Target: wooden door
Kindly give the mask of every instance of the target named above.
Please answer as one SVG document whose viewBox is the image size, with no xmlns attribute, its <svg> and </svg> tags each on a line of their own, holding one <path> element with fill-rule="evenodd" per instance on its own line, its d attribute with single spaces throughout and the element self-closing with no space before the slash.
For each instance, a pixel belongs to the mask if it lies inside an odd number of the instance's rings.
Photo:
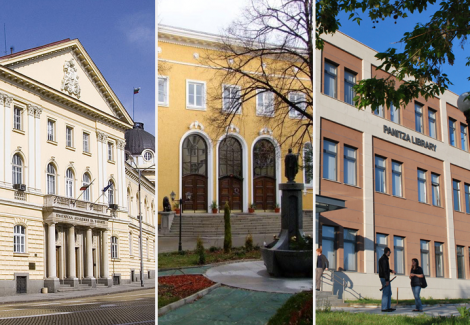
<svg viewBox="0 0 470 325">
<path fill-rule="evenodd" d="M 276 203 L 276 157 L 275 148 L 272 142 L 266 139 L 261 139 L 254 145 L 253 154 L 253 173 L 254 177 L 253 182 L 253 199 L 257 209 L 268 210 L 274 210 Z"/>
<path fill-rule="evenodd" d="M 60 277 L 60 272 L 59 274 L 60 268 L 60 247 L 58 246 L 56 246 L 56 275 L 59 279 Z"/>
<path fill-rule="evenodd" d="M 207 211 L 208 207 L 207 196 L 207 177 L 200 175 L 196 175 L 183 176 L 183 191 L 182 195 L 183 201 L 183 211 L 187 211 L 185 212 L 200 210 Z M 191 198 L 188 200 L 186 199 L 187 193 L 191 193 Z"/>
<path fill-rule="evenodd" d="M 225 202 L 228 202 L 231 210 L 243 210 L 243 181 L 237 177 L 233 177 L 227 176 L 225 177 L 219 178 L 219 201 L 220 209 L 223 209 Z"/>
<path fill-rule="evenodd" d="M 273 210 L 276 204 L 275 185 L 275 179 L 268 177 L 259 177 L 254 179 L 254 201 L 257 209 L 268 210 Z"/>
<path fill-rule="evenodd" d="M 182 148 L 182 193 L 180 194 L 183 201 L 183 211 L 193 211 L 200 210 L 207 211 L 208 209 L 207 189 L 208 185 L 207 177 L 208 173 L 207 168 L 207 145 L 204 139 L 199 135 L 193 134 L 190 135 L 184 140 Z M 190 200 L 187 199 L 188 194 L 190 194 Z"/>
</svg>

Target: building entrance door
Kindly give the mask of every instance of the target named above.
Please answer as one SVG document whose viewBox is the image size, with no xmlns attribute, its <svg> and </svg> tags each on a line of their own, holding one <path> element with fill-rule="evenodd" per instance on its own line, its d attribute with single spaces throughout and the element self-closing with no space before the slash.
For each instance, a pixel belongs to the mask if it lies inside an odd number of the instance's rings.
<svg viewBox="0 0 470 325">
<path fill-rule="evenodd" d="M 208 173 L 207 168 L 207 145 L 204 139 L 200 135 L 192 134 L 185 138 L 182 148 L 182 193 L 179 194 L 183 200 L 183 211 L 188 210 L 190 211 L 201 210 L 207 211 L 208 207 L 208 182 L 207 177 Z M 190 195 L 190 200 L 186 199 L 189 193 Z"/>
<path fill-rule="evenodd" d="M 255 143 L 253 150 L 253 198 L 257 209 L 268 210 L 274 209 L 276 205 L 276 172 L 275 156 L 276 158 L 275 148 L 272 142 L 266 139 L 261 139 Z"/>
<path fill-rule="evenodd" d="M 96 264 L 97 258 L 96 253 L 96 249 L 92 249 L 93 268 L 93 276 L 94 278 L 98 278 L 97 273 L 97 262 Z"/>
<path fill-rule="evenodd" d="M 227 137 L 220 143 L 219 150 L 219 204 L 222 209 L 226 202 L 228 202 L 231 209 L 234 210 L 243 210 L 243 178 L 242 155 L 242 147 L 239 141 L 233 137 Z"/>
<path fill-rule="evenodd" d="M 223 209 L 225 202 L 228 202 L 231 210 L 243 210 L 243 180 L 237 177 L 226 176 L 219 179 L 219 201 L 220 209 Z"/>
<path fill-rule="evenodd" d="M 208 206 L 207 201 L 207 177 L 200 175 L 189 175 L 183 177 L 183 191 L 182 195 L 183 203 L 183 211 L 189 210 L 190 211 L 203 210 L 207 210 Z M 186 199 L 186 194 L 191 192 L 191 196 L 190 200 Z"/>
<path fill-rule="evenodd" d="M 79 248 L 77 246 L 75 249 L 75 263 L 76 273 L 76 277 L 80 279 L 81 277 L 80 270 L 80 266 L 79 262 L 80 262 L 79 252 Z"/>
<path fill-rule="evenodd" d="M 60 269 L 60 247 L 58 246 L 56 246 L 56 275 L 59 279 L 61 278 Z"/>
</svg>

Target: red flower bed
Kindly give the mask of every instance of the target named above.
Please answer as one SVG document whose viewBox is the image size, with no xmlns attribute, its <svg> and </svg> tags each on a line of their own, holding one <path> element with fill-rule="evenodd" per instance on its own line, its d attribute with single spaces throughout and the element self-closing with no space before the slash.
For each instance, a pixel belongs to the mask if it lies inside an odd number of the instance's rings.
<svg viewBox="0 0 470 325">
<path fill-rule="evenodd" d="M 175 276 L 163 276 L 158 278 L 158 294 L 168 296 L 177 297 L 181 299 L 189 296 L 195 293 L 213 285 L 215 283 L 200 275 L 179 275 Z"/>
</svg>

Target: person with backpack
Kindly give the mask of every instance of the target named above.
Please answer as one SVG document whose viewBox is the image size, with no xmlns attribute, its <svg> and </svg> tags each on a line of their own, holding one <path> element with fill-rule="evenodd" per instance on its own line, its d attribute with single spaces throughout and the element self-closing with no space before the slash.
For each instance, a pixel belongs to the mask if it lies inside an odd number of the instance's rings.
<svg viewBox="0 0 470 325">
<path fill-rule="evenodd" d="M 418 259 L 414 258 L 412 260 L 412 268 L 410 272 L 411 286 L 413 294 L 415 299 L 416 309 L 413 310 L 413 312 L 423 312 L 423 308 L 422 303 L 420 297 L 420 292 L 422 287 L 426 287 L 423 284 L 424 276 L 422 268 L 419 265 Z"/>
<path fill-rule="evenodd" d="M 391 308 L 391 300 L 392 292 L 390 280 L 390 273 L 396 273 L 390 269 L 389 264 L 389 256 L 391 255 L 391 251 L 389 247 L 384 247 L 384 253 L 379 260 L 379 277 L 383 288 L 382 293 L 382 312 L 392 312 L 397 309 Z"/>
</svg>

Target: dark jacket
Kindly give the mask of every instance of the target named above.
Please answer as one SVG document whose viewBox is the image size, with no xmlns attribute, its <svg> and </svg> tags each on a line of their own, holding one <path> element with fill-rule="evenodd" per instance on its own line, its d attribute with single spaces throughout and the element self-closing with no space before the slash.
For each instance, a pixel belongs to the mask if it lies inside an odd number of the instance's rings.
<svg viewBox="0 0 470 325">
<path fill-rule="evenodd" d="M 390 268 L 389 265 L 389 257 L 384 254 L 379 260 L 379 278 L 383 278 L 387 281 L 391 280 L 390 279 L 390 273 L 393 272 Z"/>
<path fill-rule="evenodd" d="M 321 254 L 320 256 L 317 255 L 317 262 L 318 260 L 319 256 L 320 258 L 322 263 L 322 267 L 324 271 L 326 269 L 324 268 L 329 268 L 329 264 L 328 260 L 325 255 Z"/>
<path fill-rule="evenodd" d="M 413 287 L 417 286 L 421 286 L 421 278 L 417 277 L 412 277 L 411 280 L 411 286 Z M 416 270 L 411 269 L 410 274 L 412 273 L 415 274 L 423 274 L 423 272 L 422 268 L 418 266 Z"/>
</svg>

